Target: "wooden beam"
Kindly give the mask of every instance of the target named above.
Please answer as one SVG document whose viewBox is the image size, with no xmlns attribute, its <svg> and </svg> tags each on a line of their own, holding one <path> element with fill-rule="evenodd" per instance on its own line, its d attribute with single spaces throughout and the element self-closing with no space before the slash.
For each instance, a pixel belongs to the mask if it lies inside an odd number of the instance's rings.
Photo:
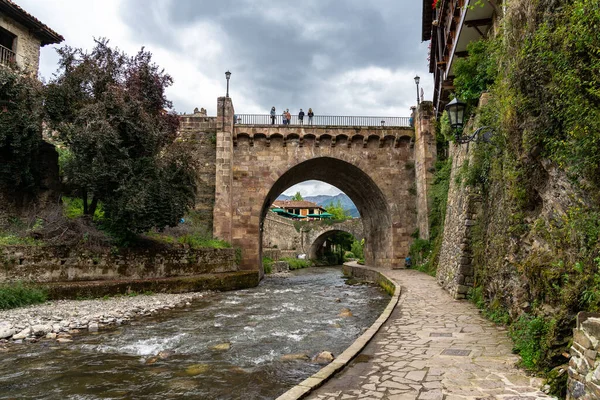
<svg viewBox="0 0 600 400">
<path fill-rule="evenodd" d="M 488 26 L 492 25 L 493 21 L 492 18 L 487 18 L 483 19 L 479 19 L 466 21 L 464 23 L 465 26 L 470 27 Z"/>
</svg>

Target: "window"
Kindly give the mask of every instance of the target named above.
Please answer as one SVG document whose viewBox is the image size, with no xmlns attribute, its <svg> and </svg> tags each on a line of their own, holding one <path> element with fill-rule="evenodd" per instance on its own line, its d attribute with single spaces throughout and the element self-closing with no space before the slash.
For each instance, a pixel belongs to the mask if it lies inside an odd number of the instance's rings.
<svg viewBox="0 0 600 400">
<path fill-rule="evenodd" d="M 7 64 L 15 62 L 15 55 L 14 48 L 16 36 L 7 30 L 0 27 L 0 64 Z"/>
</svg>

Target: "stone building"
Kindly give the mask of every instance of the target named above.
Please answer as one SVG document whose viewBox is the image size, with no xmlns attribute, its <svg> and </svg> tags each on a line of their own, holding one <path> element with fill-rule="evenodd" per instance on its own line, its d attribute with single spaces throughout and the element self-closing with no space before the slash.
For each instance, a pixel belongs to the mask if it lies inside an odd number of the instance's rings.
<svg viewBox="0 0 600 400">
<path fill-rule="evenodd" d="M 19 68 L 32 75 L 37 75 L 39 64 L 40 48 L 46 45 L 60 43 L 65 39 L 61 35 L 54 31 L 10 0 L 0 0 L 0 65 L 12 65 L 16 64 Z"/>
<path fill-rule="evenodd" d="M 276 200 L 271 207 L 271 211 L 281 214 L 276 210 L 284 210 L 288 214 L 292 214 L 292 216 L 301 217 L 299 218 L 305 217 L 309 218 L 320 219 L 322 214 L 328 216 L 332 215 L 327 213 L 325 209 L 313 202 L 308 201 L 280 200 Z"/>
</svg>

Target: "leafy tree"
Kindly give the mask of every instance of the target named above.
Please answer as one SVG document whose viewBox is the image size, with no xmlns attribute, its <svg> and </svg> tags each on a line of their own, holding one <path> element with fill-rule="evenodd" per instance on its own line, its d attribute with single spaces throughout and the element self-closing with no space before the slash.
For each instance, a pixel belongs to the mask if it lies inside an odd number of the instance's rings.
<svg viewBox="0 0 600 400">
<path fill-rule="evenodd" d="M 146 231 L 153 227 L 174 226 L 189 207 L 194 204 L 195 182 L 189 154 L 175 140 L 179 121 L 177 115 L 166 111 L 171 105 L 165 94 L 165 89 L 172 84 L 172 78 L 152 62 L 150 53 L 143 49 L 132 57 L 109 45 L 107 40 L 101 39 L 90 53 L 66 46 L 58 50 L 60 57 L 58 73 L 46 89 L 45 108 L 51 128 L 57 132 L 60 139 L 69 149 L 69 156 L 64 159 L 64 177 L 75 193 L 83 199 L 84 214 L 92 216 L 102 201 L 106 220 L 115 233 L 126 235 Z"/>
<path fill-rule="evenodd" d="M 26 190 L 33 191 L 37 185 L 39 177 L 39 160 L 37 156 L 42 139 L 42 130 L 41 111 L 42 107 L 41 86 L 36 79 L 23 75 L 17 70 L 6 68 L 0 68 L 0 185 L 18 191 Z"/>
<path fill-rule="evenodd" d="M 348 213 L 343 207 L 340 200 L 339 200 L 334 204 L 333 202 L 326 206 L 325 209 L 328 213 L 332 214 L 334 220 L 345 220 L 351 218 L 351 217 Z"/>
<path fill-rule="evenodd" d="M 296 201 L 303 201 L 304 199 L 301 194 L 300 192 L 295 192 L 297 193 L 293 195 L 291 199 L 291 200 Z"/>
</svg>

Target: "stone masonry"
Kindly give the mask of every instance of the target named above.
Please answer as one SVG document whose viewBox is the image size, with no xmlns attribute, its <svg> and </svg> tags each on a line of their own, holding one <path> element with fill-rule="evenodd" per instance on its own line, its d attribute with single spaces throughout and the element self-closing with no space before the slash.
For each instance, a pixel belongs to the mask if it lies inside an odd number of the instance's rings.
<svg viewBox="0 0 600 400">
<path fill-rule="evenodd" d="M 568 372 L 569 376 L 568 381 L 568 385 L 567 400 L 573 399 L 582 400 L 600 399 L 600 314 L 581 313 L 577 316 L 577 326 L 573 331 L 573 344 L 570 351 L 571 355 Z"/>
<path fill-rule="evenodd" d="M 41 40 L 31 33 L 31 31 L 23 25 L 4 15 L 0 14 L 0 26 L 17 36 L 15 53 L 16 53 L 16 62 L 19 67 L 32 74 L 37 75 L 39 63 Z"/>
<path fill-rule="evenodd" d="M 423 102 L 419 103 L 415 125 L 415 165 L 417 200 L 417 226 L 419 230 L 419 236 L 423 239 L 429 239 L 429 222 L 428 217 L 430 213 L 431 205 L 429 190 L 433 181 L 435 169 L 434 166 L 437 155 L 437 148 L 435 136 L 435 127 L 433 123 L 433 106 L 431 102 Z"/>
<path fill-rule="evenodd" d="M 476 212 L 480 204 L 479 196 L 472 192 L 471 188 L 463 184 L 460 174 L 464 164 L 468 162 L 473 152 L 469 152 L 469 147 L 474 144 L 458 145 L 451 144 L 449 154 L 452 160 L 452 165 L 449 186 L 447 207 L 444 227 L 442 247 L 436 276 L 439 284 L 449 291 L 456 300 L 466 298 L 467 291 L 473 286 L 474 268 L 472 264 L 472 253 L 470 237 L 470 232 L 475 223 Z"/>
<path fill-rule="evenodd" d="M 365 257 L 371 265 L 402 266 L 415 230 L 417 209 L 415 197 L 410 188 L 415 188 L 413 139 L 414 135 L 412 128 L 386 127 L 277 126 L 267 125 L 233 125 L 234 109 L 230 98 L 218 98 L 216 186 L 214 236 L 230 241 L 243 249 L 242 269 L 252 270 L 259 268 L 261 256 L 262 221 L 272 201 L 287 188 L 297 183 L 312 179 L 324 181 L 336 186 L 350 196 L 361 212 L 366 240 Z M 425 172 L 431 171 L 433 159 L 429 157 L 420 164 Z M 416 154 L 430 154 L 433 142 L 423 140 L 430 147 Z"/>
</svg>

